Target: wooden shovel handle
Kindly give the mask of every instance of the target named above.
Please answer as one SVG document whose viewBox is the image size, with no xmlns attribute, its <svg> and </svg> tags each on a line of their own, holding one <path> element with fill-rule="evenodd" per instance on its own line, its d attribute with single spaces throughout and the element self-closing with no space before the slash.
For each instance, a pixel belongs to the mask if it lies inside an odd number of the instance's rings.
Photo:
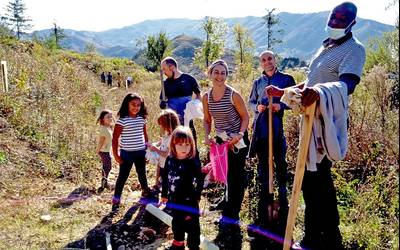
<svg viewBox="0 0 400 250">
<path fill-rule="evenodd" d="M 291 242 L 293 234 L 293 231 L 297 214 L 297 210 L 298 206 L 300 193 L 305 170 L 305 165 L 307 158 L 309 146 L 312 130 L 313 121 L 315 112 L 316 102 L 306 108 L 305 113 L 302 118 L 304 120 L 301 128 L 299 150 L 297 160 L 293 186 L 289 209 L 286 229 L 283 250 L 289 250 L 291 246 Z"/>
<path fill-rule="evenodd" d="M 272 96 L 268 96 L 269 101 L 268 112 L 268 144 L 268 156 L 269 176 L 269 193 L 272 194 L 273 194 L 274 190 L 273 183 L 273 134 L 272 115 Z"/>
<path fill-rule="evenodd" d="M 165 90 L 164 82 L 163 77 L 163 72 L 161 68 L 159 72 L 160 76 L 161 86 L 161 90 L 162 94 L 161 95 L 162 101 L 166 101 Z"/>
</svg>

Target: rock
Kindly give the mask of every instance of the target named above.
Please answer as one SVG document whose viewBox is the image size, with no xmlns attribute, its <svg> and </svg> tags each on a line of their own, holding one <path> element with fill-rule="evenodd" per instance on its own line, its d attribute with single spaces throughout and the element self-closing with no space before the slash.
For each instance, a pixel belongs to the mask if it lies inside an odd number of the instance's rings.
<svg viewBox="0 0 400 250">
<path fill-rule="evenodd" d="M 5 118 L 0 117 L 0 130 L 1 130 L 5 129 L 9 127 L 9 124 Z"/>
<path fill-rule="evenodd" d="M 41 221 L 47 222 L 51 221 L 52 217 L 51 219 L 51 215 L 47 214 L 45 215 L 43 215 L 40 217 Z"/>
<path fill-rule="evenodd" d="M 148 237 L 154 237 L 156 235 L 156 231 L 151 228 L 146 227 L 142 227 L 144 228 L 141 228 L 144 235 L 146 235 Z"/>
</svg>

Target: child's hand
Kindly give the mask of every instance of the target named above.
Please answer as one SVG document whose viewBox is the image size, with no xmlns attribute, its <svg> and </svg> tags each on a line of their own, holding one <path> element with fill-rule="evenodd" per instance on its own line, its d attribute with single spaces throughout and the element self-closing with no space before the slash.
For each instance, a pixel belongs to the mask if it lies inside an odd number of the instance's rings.
<svg viewBox="0 0 400 250">
<path fill-rule="evenodd" d="M 162 203 L 166 204 L 168 201 L 168 199 L 163 197 L 161 199 L 161 203 Z"/>
<path fill-rule="evenodd" d="M 204 144 L 208 145 L 209 146 L 210 146 L 214 143 L 216 142 L 211 138 L 207 136 L 206 135 L 204 142 Z"/>
<path fill-rule="evenodd" d="M 115 159 L 118 164 L 122 164 L 123 162 L 122 158 L 118 155 L 114 157 L 116 158 Z"/>
<path fill-rule="evenodd" d="M 158 148 L 156 146 L 150 145 L 147 147 L 152 151 L 156 151 Z"/>
</svg>

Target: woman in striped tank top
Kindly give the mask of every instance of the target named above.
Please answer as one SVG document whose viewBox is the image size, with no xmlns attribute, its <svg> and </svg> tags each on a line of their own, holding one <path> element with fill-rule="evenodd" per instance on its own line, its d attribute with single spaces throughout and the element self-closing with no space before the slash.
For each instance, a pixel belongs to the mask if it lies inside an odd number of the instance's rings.
<svg viewBox="0 0 400 250">
<path fill-rule="evenodd" d="M 228 165 L 228 180 L 225 196 L 226 203 L 223 208 L 222 217 L 220 220 L 220 233 L 223 226 L 225 229 L 227 225 L 225 222 L 233 222 L 234 226 L 238 225 L 240 209 L 244 194 L 245 184 L 245 161 L 249 143 L 247 132 L 249 121 L 249 115 L 242 97 L 236 90 L 226 84 L 228 72 L 228 67 L 225 61 L 221 60 L 217 60 L 210 66 L 208 74 L 212 82 L 212 87 L 203 97 L 205 137 L 205 144 L 210 145 L 213 143 L 223 143 L 223 136 L 218 136 L 225 132 L 230 137 L 229 142 Z M 210 138 L 211 126 L 213 120 L 217 136 L 215 140 Z M 239 149 L 235 146 L 242 138 L 246 146 Z"/>
</svg>

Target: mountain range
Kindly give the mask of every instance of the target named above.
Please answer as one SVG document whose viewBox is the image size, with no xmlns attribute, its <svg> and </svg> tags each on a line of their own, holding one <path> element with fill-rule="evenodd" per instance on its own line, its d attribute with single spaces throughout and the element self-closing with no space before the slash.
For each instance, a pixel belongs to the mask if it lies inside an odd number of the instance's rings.
<svg viewBox="0 0 400 250">
<path fill-rule="evenodd" d="M 121 28 L 112 29 L 100 32 L 84 31 L 79 31 L 68 29 L 63 30 L 66 37 L 62 42 L 62 47 L 79 52 L 83 52 L 88 43 L 95 45 L 99 53 L 106 56 L 133 58 L 135 54 L 139 51 L 138 41 L 142 41 L 149 35 L 153 35 L 162 31 L 166 32 L 170 39 L 180 36 L 193 37 L 196 44 L 185 44 L 185 49 L 192 50 L 191 46 L 195 47 L 199 46 L 199 43 L 205 36 L 201 28 L 203 20 L 176 18 L 167 19 L 149 20 Z M 323 12 L 303 14 L 297 14 L 282 12 L 276 15 L 281 22 L 276 26 L 276 30 L 282 29 L 283 33 L 276 37 L 283 41 L 273 49 L 281 56 L 284 57 L 297 57 L 305 60 L 309 60 L 319 47 L 326 36 L 324 29 L 329 12 Z M 247 17 L 231 18 L 226 18 L 222 20 L 228 25 L 229 29 L 226 39 L 226 44 L 227 48 L 233 48 L 234 44 L 233 38 L 232 27 L 236 24 L 240 24 L 248 29 L 256 45 L 256 52 L 260 52 L 266 48 L 266 29 L 262 17 L 248 16 Z M 366 19 L 358 18 L 357 23 L 353 28 L 353 33 L 365 46 L 370 38 L 381 36 L 384 31 L 385 32 L 393 30 L 393 26 Z M 32 32 L 37 36 L 42 37 L 48 35 L 52 30 L 48 29 Z"/>
</svg>

